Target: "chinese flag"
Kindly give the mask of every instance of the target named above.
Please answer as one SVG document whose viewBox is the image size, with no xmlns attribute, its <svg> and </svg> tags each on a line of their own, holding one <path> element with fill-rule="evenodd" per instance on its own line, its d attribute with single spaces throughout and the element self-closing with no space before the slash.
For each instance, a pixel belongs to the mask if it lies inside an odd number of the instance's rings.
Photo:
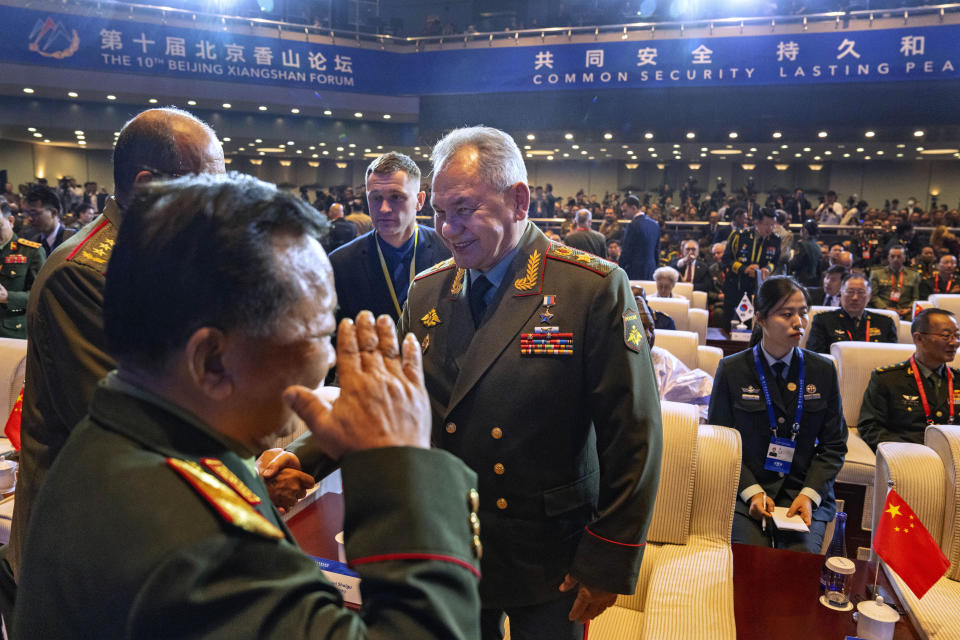
<svg viewBox="0 0 960 640">
<path fill-rule="evenodd" d="M 930 588 L 949 568 L 951 564 L 909 505 L 892 489 L 887 496 L 882 515 L 874 535 L 873 548 L 886 564 L 892 568 L 918 598 L 922 598 Z"/>
<path fill-rule="evenodd" d="M 20 450 L 21 446 L 20 434 L 21 426 L 21 421 L 23 398 L 23 389 L 22 387 L 10 415 L 5 423 L 4 433 L 16 450 Z"/>
</svg>

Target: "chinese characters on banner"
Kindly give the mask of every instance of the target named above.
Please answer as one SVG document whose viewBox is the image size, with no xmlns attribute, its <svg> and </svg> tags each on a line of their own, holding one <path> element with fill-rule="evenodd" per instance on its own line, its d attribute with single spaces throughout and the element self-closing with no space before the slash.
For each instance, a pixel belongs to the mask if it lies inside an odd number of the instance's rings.
<svg viewBox="0 0 960 640">
<path fill-rule="evenodd" d="M 803 33 L 775 33 L 758 36 L 663 38 L 577 43 L 396 52 L 140 22 L 0 6 L 0 61 L 114 72 L 321 90 L 358 91 L 381 95 L 432 95 L 582 89 L 665 87 L 715 87 L 949 79 L 958 78 L 960 25 Z"/>
</svg>

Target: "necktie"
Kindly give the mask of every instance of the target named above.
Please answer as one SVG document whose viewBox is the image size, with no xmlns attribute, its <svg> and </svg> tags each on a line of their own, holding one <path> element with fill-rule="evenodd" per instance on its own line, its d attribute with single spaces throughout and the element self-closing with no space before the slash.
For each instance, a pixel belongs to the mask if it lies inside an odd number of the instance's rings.
<svg viewBox="0 0 960 640">
<path fill-rule="evenodd" d="M 479 328 L 486 308 L 485 295 L 493 285 L 486 277 L 481 275 L 475 280 L 470 282 L 469 297 L 469 303 L 472 317 L 474 322 L 475 328 Z"/>
<path fill-rule="evenodd" d="M 691 261 L 687 266 L 684 278 L 684 282 L 693 282 L 693 264 Z"/>
<path fill-rule="evenodd" d="M 42 246 L 44 249 L 47 256 L 49 256 L 51 252 L 50 246 L 46 238 L 43 238 L 41 241 Z"/>
<path fill-rule="evenodd" d="M 778 361 L 772 364 L 772 368 L 776 376 L 778 385 L 782 395 L 784 395 L 785 387 L 785 373 L 786 365 L 783 361 Z"/>
</svg>

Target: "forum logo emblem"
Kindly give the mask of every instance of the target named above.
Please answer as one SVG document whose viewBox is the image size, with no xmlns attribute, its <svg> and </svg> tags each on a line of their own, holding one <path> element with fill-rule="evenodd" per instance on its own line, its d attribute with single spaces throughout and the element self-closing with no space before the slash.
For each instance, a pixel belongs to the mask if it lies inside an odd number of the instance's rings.
<svg viewBox="0 0 960 640">
<path fill-rule="evenodd" d="M 45 20 L 37 20 L 28 38 L 29 42 L 29 50 L 35 52 L 44 57 L 58 59 L 70 57 L 78 50 L 80 40 L 77 31 L 73 29 L 68 31 L 61 22 L 57 22 L 48 16 Z"/>
</svg>

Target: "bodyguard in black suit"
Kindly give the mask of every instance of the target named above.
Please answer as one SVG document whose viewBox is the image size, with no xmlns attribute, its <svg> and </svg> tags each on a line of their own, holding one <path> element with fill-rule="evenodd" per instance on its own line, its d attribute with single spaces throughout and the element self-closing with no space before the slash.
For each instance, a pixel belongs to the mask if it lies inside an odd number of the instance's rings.
<svg viewBox="0 0 960 640">
<path fill-rule="evenodd" d="M 628 277 L 633 280 L 650 280 L 657 265 L 660 249 L 660 229 L 658 224 L 644 214 L 640 214 L 640 200 L 635 196 L 627 196 L 623 202 L 622 209 L 624 217 L 631 220 L 625 231 L 621 254 L 620 265 L 627 273 Z"/>
<path fill-rule="evenodd" d="M 706 292 L 710 290 L 712 283 L 708 265 L 704 261 L 699 259 L 699 244 L 696 240 L 690 239 L 681 243 L 681 257 L 671 261 L 670 266 L 677 270 L 680 275 L 679 282 L 692 282 L 694 290 Z"/>
<path fill-rule="evenodd" d="M 332 252 L 329 257 L 334 271 L 339 307 L 336 318 L 354 318 L 362 310 L 369 310 L 376 316 L 387 314 L 398 321 L 414 275 L 450 257 L 450 253 L 433 229 L 416 224 L 416 213 L 423 206 L 425 194 L 420 188 L 420 169 L 407 155 L 391 152 L 377 157 L 369 166 L 366 173 L 366 194 L 374 229 Z"/>
<path fill-rule="evenodd" d="M 755 302 L 758 331 L 754 337 L 755 347 L 723 359 L 718 367 L 708 414 L 708 423 L 736 428 L 741 434 L 743 457 L 732 535 L 733 542 L 767 546 L 773 539 L 774 547 L 818 553 L 827 524 L 835 516 L 834 480 L 843 463 L 846 451 L 847 428 L 842 415 L 837 374 L 832 362 L 818 354 L 797 347 L 808 310 L 805 292 L 791 277 L 769 277 L 760 288 Z M 809 533 L 780 532 L 769 522 L 774 506 L 788 507 L 788 515 L 800 515 L 809 528 Z M 793 448 L 792 461 L 787 462 L 784 453 Z"/>
</svg>

